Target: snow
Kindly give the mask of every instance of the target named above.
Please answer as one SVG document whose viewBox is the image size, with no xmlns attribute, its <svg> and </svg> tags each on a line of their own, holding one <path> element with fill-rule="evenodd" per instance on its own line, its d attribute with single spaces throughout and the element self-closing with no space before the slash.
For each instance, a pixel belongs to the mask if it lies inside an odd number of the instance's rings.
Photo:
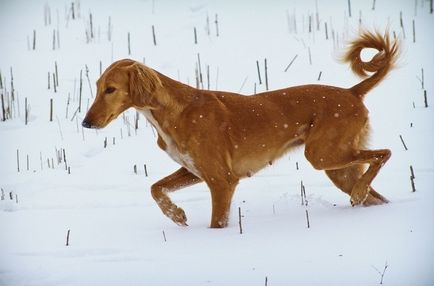
<svg viewBox="0 0 434 286">
<path fill-rule="evenodd" d="M 75 1 L 76 19 L 70 18 L 71 1 L 22 1 L 2 0 L 0 4 L 0 69 L 4 87 L 1 92 L 11 94 L 11 68 L 16 99 L 13 109 L 13 118 L 0 123 L 0 186 L 4 191 L 4 199 L 0 200 L 0 285 L 266 285 L 304 285 L 378 285 L 386 263 L 383 281 L 384 285 L 434 285 L 434 251 L 433 202 L 434 152 L 433 71 L 434 64 L 432 31 L 434 15 L 429 13 L 429 1 L 377 1 L 372 11 L 372 1 L 351 1 L 352 18 L 348 17 L 347 1 L 257 1 L 209 1 L 199 0 L 177 1 Z M 344 40 L 357 36 L 360 13 L 363 24 L 370 28 L 389 29 L 402 39 L 402 50 L 398 65 L 383 82 L 366 96 L 365 103 L 369 110 L 372 129 L 370 144 L 375 149 L 390 148 L 393 155 L 374 181 L 374 188 L 390 200 L 390 204 L 367 208 L 351 207 L 348 196 L 337 190 L 322 172 L 315 171 L 303 157 L 303 148 L 299 148 L 250 178 L 241 181 L 234 196 L 229 226 L 218 230 L 208 228 L 211 212 L 210 195 L 205 184 L 199 184 L 169 195 L 186 213 L 189 227 L 179 227 L 162 214 L 150 193 L 150 185 L 179 168 L 156 144 L 155 130 L 140 115 L 138 131 L 134 129 L 136 112 L 131 109 L 103 130 L 82 129 L 80 124 L 93 98 L 99 73 L 115 60 L 128 57 L 135 59 L 173 78 L 196 86 L 195 72 L 200 57 L 204 88 L 233 91 L 248 94 L 265 90 L 265 58 L 267 62 L 269 90 L 295 85 L 317 83 L 348 87 L 359 82 L 347 66 L 336 61 L 342 52 Z M 73 116 L 78 107 L 80 70 L 83 76 L 82 111 Z M 300 181 L 305 185 L 308 206 L 301 206 Z M 89 13 L 93 16 L 94 39 L 86 41 L 86 30 L 90 32 Z M 52 88 L 56 61 L 58 67 L 59 83 L 56 94 Z M 44 25 L 44 7 L 50 7 L 51 24 Z M 410 164 L 414 169 L 416 193 L 411 191 Z M 60 45 L 53 50 L 53 31 L 59 31 Z M 25 125 L 25 97 L 30 107 L 28 125 Z M 57 164 L 56 151 L 63 157 L 64 149 L 69 173 L 63 160 Z M 239 233 L 238 208 L 241 208 L 243 234 Z M 54 105 L 53 122 L 49 121 L 51 97 Z M 109 42 L 107 33 L 109 16 L 113 32 Z M 36 50 L 32 50 L 33 29 L 36 31 Z M 129 31 L 132 55 L 128 54 L 127 36 Z M 424 89 L 427 93 L 429 108 L 424 107 Z M 262 84 L 259 84 L 256 60 L 260 68 Z M 157 46 L 153 44 L 152 25 L 155 29 Z M 70 230 L 69 246 L 65 246 L 67 230 Z M 316 26 L 316 10 L 320 19 L 319 32 Z M 423 68 L 425 87 L 420 86 Z M 49 168 L 47 161 L 53 160 L 55 168 Z M 399 24 L 402 10 L 404 31 Z M 413 41 L 413 19 L 417 41 Z M 329 40 L 324 39 L 327 22 Z M 307 229 L 306 208 L 311 225 Z M 194 27 L 197 32 L 197 45 L 194 41 Z M 216 35 L 215 15 L 220 35 Z M 309 33 L 309 14 L 313 24 Z M 400 135 L 409 149 L 404 149 Z M 297 34 L 292 23 L 296 18 Z M 17 149 L 20 164 L 17 172 Z M 210 34 L 206 34 L 208 17 Z M 47 90 L 49 72 L 51 81 Z"/>
</svg>

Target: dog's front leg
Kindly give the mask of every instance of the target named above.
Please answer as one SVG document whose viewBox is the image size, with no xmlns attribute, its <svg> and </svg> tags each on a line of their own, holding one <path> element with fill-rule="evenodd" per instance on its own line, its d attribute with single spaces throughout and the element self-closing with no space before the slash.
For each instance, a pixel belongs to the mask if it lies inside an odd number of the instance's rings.
<svg viewBox="0 0 434 286">
<path fill-rule="evenodd" d="M 191 185 L 201 182 L 201 179 L 189 172 L 186 168 L 182 167 L 174 173 L 164 178 L 151 186 L 151 192 L 153 197 L 159 206 L 163 213 L 178 225 L 187 226 L 187 218 L 183 209 L 176 206 L 170 199 L 166 193 L 172 192 Z"/>
<path fill-rule="evenodd" d="M 232 197 L 236 187 L 240 179 L 232 177 L 229 172 L 229 175 L 219 179 L 213 176 L 207 183 L 209 187 L 211 192 L 212 202 L 212 214 L 210 228 L 225 228 L 228 224 L 229 214 Z"/>
</svg>

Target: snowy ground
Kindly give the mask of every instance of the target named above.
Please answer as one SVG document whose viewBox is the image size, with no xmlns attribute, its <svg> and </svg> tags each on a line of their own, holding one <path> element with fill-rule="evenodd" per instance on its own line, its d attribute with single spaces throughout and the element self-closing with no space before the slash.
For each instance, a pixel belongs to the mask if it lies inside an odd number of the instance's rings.
<svg viewBox="0 0 434 286">
<path fill-rule="evenodd" d="M 0 285 L 378 285 L 383 277 L 384 285 L 434 285 L 434 229 L 433 225 L 434 129 L 433 34 L 434 14 L 430 14 L 430 1 L 391 1 L 370 1 L 351 1 L 351 18 L 347 1 L 161 1 L 82 1 L 74 3 L 75 19 L 72 20 L 71 1 L 26 1 L 1 0 L 0 5 L 0 67 L 5 105 L 11 107 L 11 118 L 0 122 L 0 186 L 4 193 L 0 202 Z M 382 84 L 367 95 L 366 102 L 371 114 L 373 148 L 391 148 L 393 156 L 374 182 L 374 187 L 391 201 L 389 205 L 366 208 L 351 208 L 348 197 L 336 189 L 323 173 L 314 170 L 303 157 L 301 148 L 250 179 L 241 182 L 234 197 L 229 228 L 220 230 L 210 229 L 210 195 L 204 183 L 173 194 L 172 199 L 187 212 L 189 227 L 178 227 L 164 216 L 153 201 L 149 191 L 152 183 L 176 170 L 177 166 L 157 146 L 154 132 L 142 117 L 138 120 L 139 128 L 135 130 L 135 112 L 130 110 L 103 131 L 83 130 L 80 124 L 96 90 L 94 83 L 102 70 L 115 60 L 127 57 L 142 61 L 161 72 L 192 86 L 196 85 L 195 73 L 199 54 L 203 76 L 203 87 L 249 94 L 265 90 L 265 83 L 259 84 L 256 66 L 257 60 L 264 80 L 264 58 L 268 64 L 269 89 L 274 89 L 306 83 L 319 83 L 349 87 L 360 81 L 345 66 L 336 61 L 345 40 L 357 35 L 360 18 L 364 25 L 384 30 L 388 26 L 402 41 L 402 53 L 399 65 Z M 306 207 L 301 205 L 300 192 L 301 179 L 306 187 L 310 225 L 307 229 Z M 75 114 L 79 104 L 80 71 L 82 71 L 82 111 Z M 52 76 L 55 71 L 55 62 L 58 68 L 58 86 L 54 93 Z M 411 191 L 410 164 L 414 169 L 416 193 Z M 238 207 L 242 210 L 243 235 L 239 233 Z M 25 97 L 28 103 L 28 125 L 25 124 Z M 50 99 L 53 99 L 53 121 L 50 123 Z M 424 89 L 427 93 L 429 108 L 424 107 Z M 51 16 L 51 23 L 44 24 L 44 15 Z M 36 45 L 33 51 L 33 30 L 36 30 Z M 130 32 L 130 56 L 126 42 Z M 156 35 L 156 46 L 153 42 L 152 25 Z M 108 40 L 109 16 L 112 33 Z M 70 229 L 69 246 L 64 245 Z M 86 65 L 89 70 L 90 89 L 86 73 Z M 93 38 L 89 26 L 91 13 Z M 413 38 L 413 19 L 415 24 L 415 42 Z M 409 150 L 401 144 L 400 134 Z M 218 14 L 218 37 L 215 20 Z M 402 14 L 403 29 L 400 24 L 400 10 Z M 56 152 L 62 154 L 58 164 Z M 292 65 L 284 71 L 296 54 Z M 422 68 L 425 82 L 422 88 Z M 137 165 L 138 175 L 132 170 Z"/>
</svg>

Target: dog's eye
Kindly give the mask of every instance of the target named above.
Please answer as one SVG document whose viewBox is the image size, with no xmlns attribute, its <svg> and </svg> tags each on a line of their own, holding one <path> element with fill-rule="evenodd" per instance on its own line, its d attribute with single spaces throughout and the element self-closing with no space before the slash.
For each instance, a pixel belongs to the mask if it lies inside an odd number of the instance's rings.
<svg viewBox="0 0 434 286">
<path fill-rule="evenodd" d="M 110 86 L 108 87 L 107 87 L 104 93 L 106 94 L 110 94 L 114 92 L 116 89 L 116 88 Z"/>
</svg>

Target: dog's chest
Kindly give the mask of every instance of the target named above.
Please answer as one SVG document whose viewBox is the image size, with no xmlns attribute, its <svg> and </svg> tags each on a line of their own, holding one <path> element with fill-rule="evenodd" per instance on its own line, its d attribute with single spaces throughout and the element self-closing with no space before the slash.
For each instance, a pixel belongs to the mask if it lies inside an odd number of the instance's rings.
<svg viewBox="0 0 434 286">
<path fill-rule="evenodd" d="M 200 174 L 195 166 L 194 161 L 191 156 L 187 153 L 181 153 L 177 147 L 173 140 L 167 133 L 163 131 L 159 124 L 155 119 L 150 111 L 146 110 L 141 110 L 141 112 L 154 127 L 156 128 L 159 135 L 164 142 L 166 146 L 165 151 L 173 160 L 181 165 L 187 169 L 196 176 L 201 177 Z"/>
</svg>

